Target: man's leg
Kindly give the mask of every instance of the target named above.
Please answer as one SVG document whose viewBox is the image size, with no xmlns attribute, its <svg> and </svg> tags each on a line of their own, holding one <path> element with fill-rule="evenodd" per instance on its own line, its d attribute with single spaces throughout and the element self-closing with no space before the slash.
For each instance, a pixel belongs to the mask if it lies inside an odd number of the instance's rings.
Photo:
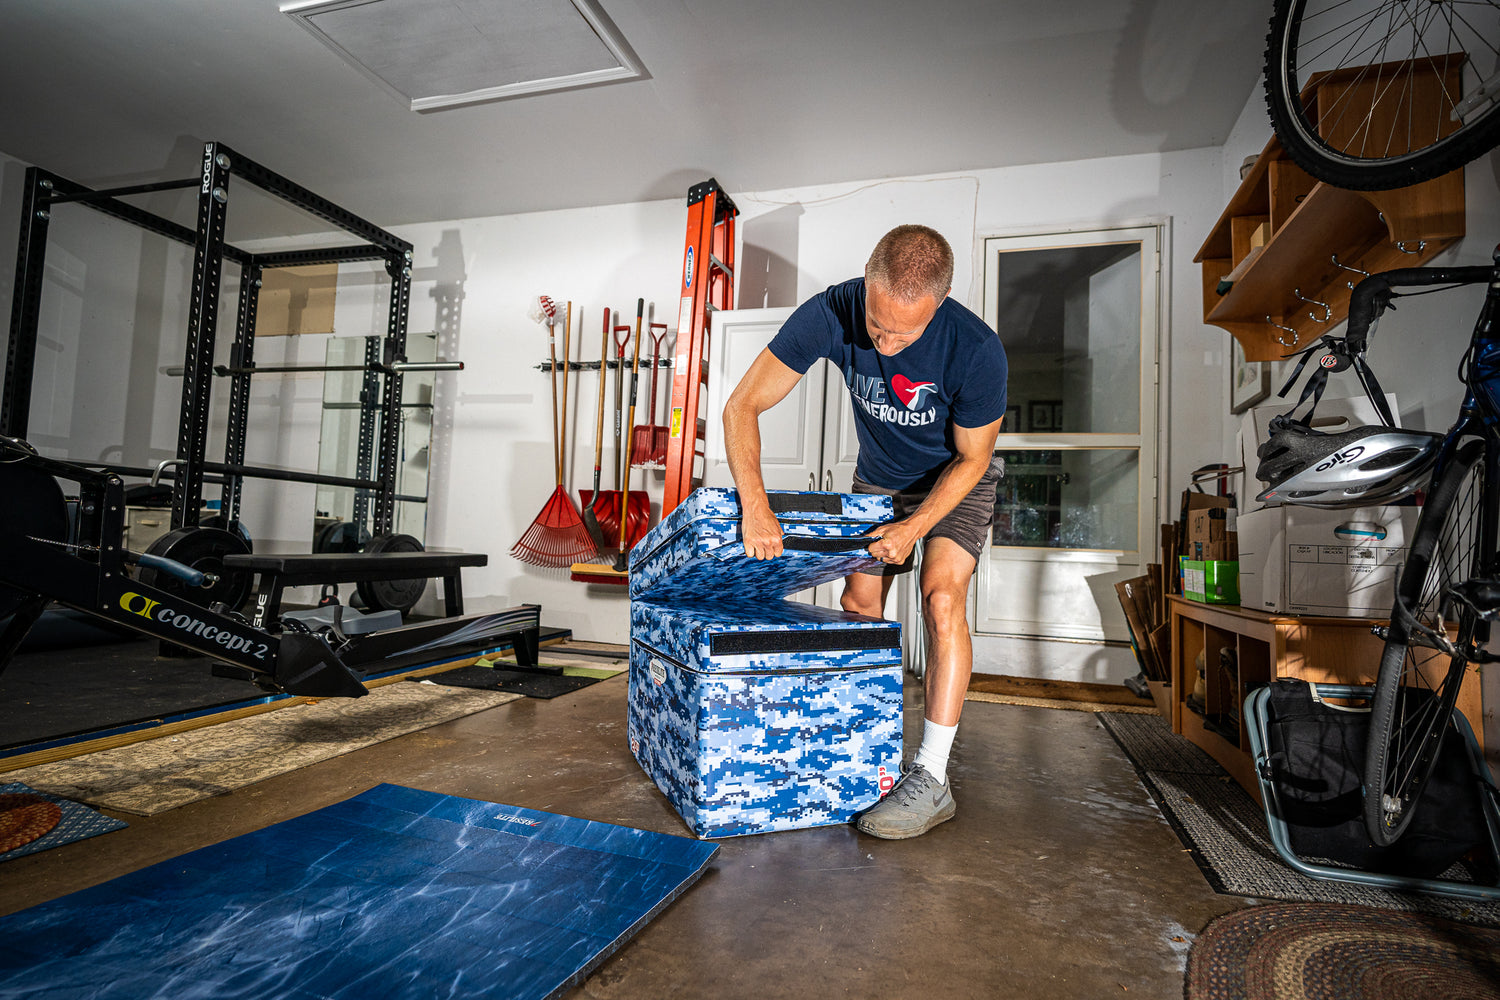
<svg viewBox="0 0 1500 1000">
<path fill-rule="evenodd" d="M 921 582 L 923 619 L 927 637 L 924 682 L 924 734 L 909 771 L 887 797 L 859 818 L 857 825 L 862 832 L 887 839 L 905 839 L 920 835 L 955 815 L 956 807 L 946 783 L 946 767 L 972 667 L 972 650 L 966 617 L 968 584 L 977 560 L 950 537 L 929 538 L 924 545 Z"/>
<path fill-rule="evenodd" d="M 972 668 L 972 644 L 966 613 L 969 584 L 977 562 L 961 545 L 947 537 L 929 539 L 924 547 L 921 581 L 923 619 L 926 632 L 926 660 L 924 682 L 926 719 L 944 726 L 957 726 Z"/>
<path fill-rule="evenodd" d="M 913 763 L 921 765 L 939 784 L 947 785 L 947 766 L 972 668 L 972 647 L 966 615 L 968 585 L 976 560 L 951 538 L 930 538 L 925 551 L 921 581 L 922 607 L 926 638 L 926 667 L 924 675 L 924 733 Z"/>
<path fill-rule="evenodd" d="M 845 611 L 878 618 L 883 617 L 883 611 L 894 577 L 860 573 L 854 573 L 845 578 L 843 593 L 841 597 L 841 606 Z"/>
</svg>

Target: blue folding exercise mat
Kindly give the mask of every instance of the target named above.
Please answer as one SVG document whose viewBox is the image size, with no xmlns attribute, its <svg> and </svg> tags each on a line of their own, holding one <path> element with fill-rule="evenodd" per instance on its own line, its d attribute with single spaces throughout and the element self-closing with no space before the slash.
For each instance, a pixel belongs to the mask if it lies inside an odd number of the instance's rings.
<svg viewBox="0 0 1500 1000">
<path fill-rule="evenodd" d="M 902 751 L 901 627 L 898 623 L 781 599 L 786 595 L 876 564 L 860 536 L 893 517 L 889 498 L 821 493 L 770 495 L 788 538 L 789 553 L 775 560 L 749 560 L 739 536 L 738 501 L 731 490 L 699 490 L 644 538 L 632 553 L 633 585 L 628 734 L 632 753 L 697 836 L 720 837 L 846 823 L 879 800 L 898 778 Z"/>
<path fill-rule="evenodd" d="M 383 784 L 349 800 L 154 866 L 0 919 L 0 996 L 171 998 L 275 997 L 281 1000 L 372 1000 L 421 997 L 554 998 L 566 993 L 697 879 L 718 847 L 691 839 Z"/>
</svg>

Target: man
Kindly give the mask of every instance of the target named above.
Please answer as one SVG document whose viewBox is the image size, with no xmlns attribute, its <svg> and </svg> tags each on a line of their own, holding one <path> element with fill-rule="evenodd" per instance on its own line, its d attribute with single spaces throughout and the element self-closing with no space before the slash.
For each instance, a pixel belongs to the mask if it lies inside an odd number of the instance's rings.
<svg viewBox="0 0 1500 1000">
<path fill-rule="evenodd" d="M 974 314 L 950 298 L 954 256 L 944 237 L 925 226 L 903 225 L 882 237 L 867 263 L 864 277 L 833 286 L 800 306 L 750 368 L 725 405 L 724 422 L 728 462 L 741 499 L 743 538 L 751 558 L 772 559 L 782 554 L 781 529 L 769 507 L 760 467 L 759 415 L 783 399 L 818 357 L 830 358 L 842 371 L 853 398 L 859 451 L 853 491 L 893 496 L 897 520 L 881 526 L 868 549 L 882 566 L 847 577 L 841 603 L 844 610 L 880 618 L 895 574 L 910 571 L 915 541 L 925 539 L 920 587 L 927 642 L 924 733 L 918 752 L 894 790 L 857 820 L 860 831 L 888 839 L 914 838 L 953 816 L 956 808 L 947 784 L 947 764 L 972 666 L 972 650 L 966 615 L 967 591 L 992 519 L 999 469 L 991 469 L 994 446 L 1006 404 L 1007 361 L 998 337 Z"/>
</svg>

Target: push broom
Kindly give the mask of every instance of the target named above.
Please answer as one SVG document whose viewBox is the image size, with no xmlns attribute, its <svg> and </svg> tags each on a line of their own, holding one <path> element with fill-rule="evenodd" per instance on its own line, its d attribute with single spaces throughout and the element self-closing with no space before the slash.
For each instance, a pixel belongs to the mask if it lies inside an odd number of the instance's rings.
<svg viewBox="0 0 1500 1000">
<path fill-rule="evenodd" d="M 551 365 L 555 471 L 557 487 L 531 525 L 511 550 L 511 556 L 529 564 L 550 568 L 566 568 L 580 559 L 594 555 L 597 551 L 580 514 L 564 486 L 563 450 L 566 439 L 566 411 L 567 371 L 564 367 L 563 409 L 560 421 L 557 382 L 558 366 L 554 327 L 558 320 L 556 303 L 543 295 L 533 308 L 533 318 L 548 325 Z M 571 309 L 569 302 L 564 321 L 563 365 L 567 366 L 570 355 Z"/>
</svg>

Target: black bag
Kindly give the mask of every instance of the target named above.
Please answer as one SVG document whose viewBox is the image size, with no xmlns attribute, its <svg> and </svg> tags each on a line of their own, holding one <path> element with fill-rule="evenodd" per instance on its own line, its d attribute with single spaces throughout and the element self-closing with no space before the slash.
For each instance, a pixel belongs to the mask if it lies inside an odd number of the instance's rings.
<svg viewBox="0 0 1500 1000">
<path fill-rule="evenodd" d="M 1315 701 L 1313 685 L 1299 679 L 1274 680 L 1267 698 L 1266 748 L 1276 811 L 1286 824 L 1293 853 L 1304 859 L 1324 859 L 1369 872 L 1424 878 L 1437 876 L 1487 839 L 1479 781 L 1462 734 L 1450 725 L 1431 780 L 1417 802 L 1411 824 L 1398 842 L 1386 848 L 1370 843 L 1363 820 L 1363 776 L 1370 717 L 1368 708 L 1346 708 Z"/>
</svg>

